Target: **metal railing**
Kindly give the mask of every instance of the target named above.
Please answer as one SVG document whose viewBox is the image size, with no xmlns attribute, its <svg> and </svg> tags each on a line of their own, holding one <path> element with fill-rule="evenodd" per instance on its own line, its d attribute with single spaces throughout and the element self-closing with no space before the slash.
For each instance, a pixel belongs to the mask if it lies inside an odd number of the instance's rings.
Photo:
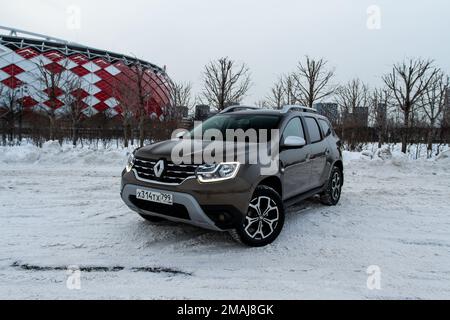
<svg viewBox="0 0 450 320">
<path fill-rule="evenodd" d="M 287 113 L 293 111 L 301 112 L 305 112 L 318 113 L 316 109 L 298 105 L 287 105 L 285 106 L 284 106 L 281 112 L 282 113 Z"/>
</svg>

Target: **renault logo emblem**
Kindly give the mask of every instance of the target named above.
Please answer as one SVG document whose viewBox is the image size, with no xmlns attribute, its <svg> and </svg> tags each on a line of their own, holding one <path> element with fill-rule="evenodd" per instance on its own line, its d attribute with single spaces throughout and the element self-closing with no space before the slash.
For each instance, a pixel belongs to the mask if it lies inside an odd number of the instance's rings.
<svg viewBox="0 0 450 320">
<path fill-rule="evenodd" d="M 160 160 L 154 167 L 154 170 L 153 168 L 156 177 L 159 178 L 161 177 L 164 171 L 165 167 L 164 160 Z"/>
</svg>

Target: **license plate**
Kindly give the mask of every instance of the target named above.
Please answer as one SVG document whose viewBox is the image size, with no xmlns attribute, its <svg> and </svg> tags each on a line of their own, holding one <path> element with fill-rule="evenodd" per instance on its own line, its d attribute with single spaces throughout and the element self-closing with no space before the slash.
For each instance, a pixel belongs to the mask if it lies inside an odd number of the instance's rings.
<svg viewBox="0 0 450 320">
<path fill-rule="evenodd" d="M 146 201 L 153 202 L 170 205 L 173 205 L 173 195 L 168 193 L 161 193 L 138 189 L 136 192 L 136 198 L 142 200 Z"/>
</svg>

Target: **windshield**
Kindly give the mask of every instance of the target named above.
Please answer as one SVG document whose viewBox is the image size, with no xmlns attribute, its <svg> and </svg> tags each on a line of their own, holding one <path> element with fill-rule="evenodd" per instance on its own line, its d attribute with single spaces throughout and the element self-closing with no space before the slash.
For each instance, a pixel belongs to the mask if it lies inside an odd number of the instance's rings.
<svg viewBox="0 0 450 320">
<path fill-rule="evenodd" d="M 204 137 L 208 130 L 216 130 L 220 131 L 224 140 L 227 140 L 227 130 L 237 130 L 241 129 L 245 132 L 252 129 L 256 131 L 259 142 L 261 130 L 266 130 L 268 139 L 266 140 L 271 140 L 271 130 L 278 129 L 281 117 L 276 115 L 255 115 L 251 114 L 247 115 L 231 114 L 233 115 L 217 115 L 207 120 L 190 132 L 191 137 L 197 138 L 198 137 Z"/>
</svg>

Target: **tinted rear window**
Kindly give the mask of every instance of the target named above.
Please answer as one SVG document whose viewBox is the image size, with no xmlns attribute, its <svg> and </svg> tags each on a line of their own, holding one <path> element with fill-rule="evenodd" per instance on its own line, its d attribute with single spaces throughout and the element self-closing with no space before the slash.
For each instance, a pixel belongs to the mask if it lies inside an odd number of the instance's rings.
<svg viewBox="0 0 450 320">
<path fill-rule="evenodd" d="M 322 139 L 321 134 L 318 123 L 317 122 L 314 118 L 308 117 L 305 118 L 305 119 L 311 141 L 311 143 L 316 143 L 321 141 Z"/>
<path fill-rule="evenodd" d="M 319 118 L 319 123 L 322 129 L 322 130 L 326 137 L 329 136 L 332 132 L 330 125 L 326 120 L 320 119 Z"/>
</svg>

